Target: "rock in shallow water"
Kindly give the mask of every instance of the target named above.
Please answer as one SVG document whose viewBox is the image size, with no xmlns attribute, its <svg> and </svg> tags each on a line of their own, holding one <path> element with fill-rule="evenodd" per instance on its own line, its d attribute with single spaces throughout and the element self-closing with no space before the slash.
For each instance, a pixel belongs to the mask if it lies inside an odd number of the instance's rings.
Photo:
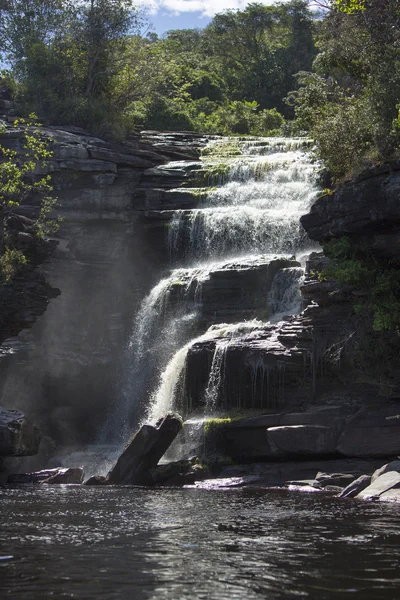
<svg viewBox="0 0 400 600">
<path fill-rule="evenodd" d="M 107 476 L 107 483 L 125 485 L 133 484 L 140 485 L 145 485 L 149 483 L 149 474 L 150 470 L 155 468 L 160 459 L 165 453 L 183 426 L 181 418 L 176 415 L 168 414 L 157 422 L 156 426 L 145 425 L 134 435 L 115 465 L 110 471 Z"/>
<path fill-rule="evenodd" d="M 83 482 L 84 474 L 84 470 L 82 467 L 64 468 L 59 467 L 54 469 L 49 469 L 36 472 L 19 474 L 10 474 L 6 483 L 15 484 L 40 483 L 53 484 L 80 484 Z"/>
<path fill-rule="evenodd" d="M 93 486 L 99 486 L 104 485 L 108 482 L 107 481 L 105 476 L 101 476 L 95 475 L 96 476 L 91 476 L 85 483 L 84 481 L 84 485 Z"/>
<path fill-rule="evenodd" d="M 368 487 L 371 483 L 371 475 L 362 475 L 351 483 L 340 493 L 339 497 L 346 498 L 351 498 L 356 496 Z"/>
<path fill-rule="evenodd" d="M 400 487 L 400 473 L 393 471 L 389 471 L 380 476 L 370 485 L 357 495 L 357 499 L 370 500 L 380 500 L 383 494 L 384 494 L 390 490 Z"/>
</svg>

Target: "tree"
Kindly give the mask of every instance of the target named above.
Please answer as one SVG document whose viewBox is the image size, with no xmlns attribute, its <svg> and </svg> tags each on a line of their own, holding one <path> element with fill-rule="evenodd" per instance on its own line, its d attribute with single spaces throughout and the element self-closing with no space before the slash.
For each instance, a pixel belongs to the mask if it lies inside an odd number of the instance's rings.
<svg viewBox="0 0 400 600">
<path fill-rule="evenodd" d="M 205 31 L 205 35 L 209 51 L 219 62 L 219 68 L 226 80 L 229 94 L 233 99 L 251 101 L 256 100 L 262 108 L 275 108 L 288 111 L 281 100 L 294 85 L 293 75 L 299 70 L 310 69 L 315 52 L 312 29 L 312 19 L 305 0 L 293 0 L 289 3 L 273 6 L 266 6 L 255 3 L 249 4 L 245 10 L 229 10 L 216 15 Z"/>
<path fill-rule="evenodd" d="M 36 44 L 47 44 L 59 32 L 64 31 L 68 28 L 69 18 L 74 4 L 69 0 L 47 0 L 43 2 L 39 0 L 1 0 L 0 5 L 0 52 L 2 57 L 21 69 L 24 61 L 32 46 Z"/>
<path fill-rule="evenodd" d="M 398 101 L 400 94 L 400 0 L 363 0 L 363 2 L 331 3 L 332 9 L 320 25 L 317 45 L 320 51 L 314 62 L 314 74 L 303 74 L 301 78 L 302 88 L 290 96 L 296 107 L 297 123 L 302 128 L 306 127 L 316 141 L 320 154 L 336 178 L 351 174 L 374 162 L 393 157 L 399 140 L 399 133 L 395 125 L 398 117 Z M 319 97 L 319 102 L 314 101 L 323 89 L 325 97 Z"/>
<path fill-rule="evenodd" d="M 108 92 L 111 79 L 120 65 L 121 55 L 126 46 L 127 36 L 137 29 L 140 24 L 140 19 L 134 10 L 132 0 L 86 0 L 80 8 L 72 28 L 73 39 L 81 58 L 85 74 L 85 84 L 84 97 L 97 97 L 103 93 Z"/>
<path fill-rule="evenodd" d="M 42 136 L 39 124 L 35 122 L 35 115 L 31 115 L 29 120 L 20 119 L 15 121 L 13 127 L 22 131 L 25 141 L 22 154 L 0 144 L 0 281 L 6 282 L 10 280 L 22 265 L 26 264 L 27 260 L 23 252 L 15 243 L 8 225 L 10 218 L 21 202 L 30 196 L 34 195 L 40 207 L 37 218 L 33 225 L 36 236 L 40 238 L 51 231 L 55 231 L 58 227 L 58 221 L 47 218 L 57 201 L 51 194 L 52 190 L 50 175 L 37 175 L 38 171 L 46 166 L 53 153 L 48 148 L 48 141 Z M 0 135 L 6 131 L 4 127 L 0 131 Z"/>
</svg>

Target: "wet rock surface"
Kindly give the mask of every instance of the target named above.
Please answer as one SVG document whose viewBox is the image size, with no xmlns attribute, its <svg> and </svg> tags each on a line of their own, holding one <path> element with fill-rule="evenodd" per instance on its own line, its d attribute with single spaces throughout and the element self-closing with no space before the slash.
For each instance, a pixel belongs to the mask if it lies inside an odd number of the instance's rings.
<svg viewBox="0 0 400 600">
<path fill-rule="evenodd" d="M 54 253 L 57 241 L 41 239 L 36 234 L 34 222 L 30 219 L 17 215 L 12 215 L 5 220 L 8 231 L 9 244 L 13 248 L 23 252 L 27 260 L 27 264 L 20 269 L 17 276 L 13 277 L 9 282 L 2 282 L 0 286 L 0 344 L 9 337 L 17 336 L 23 329 L 30 328 L 46 310 L 51 299 L 56 297 L 60 294 L 60 290 L 52 286 L 46 279 L 45 275 L 36 268 L 40 265 Z M 0 243 L 2 241 L 0 233 Z"/>
<path fill-rule="evenodd" d="M 36 454 L 38 451 L 41 437 L 39 429 L 34 425 L 20 412 L 16 410 L 6 410 L 0 406 L 0 456 L 30 456 Z"/>
<path fill-rule="evenodd" d="M 84 477 L 84 471 L 82 467 L 75 467 L 67 468 L 57 467 L 59 468 L 49 469 L 31 473 L 11 474 L 8 476 L 7 483 L 12 484 L 28 484 L 32 483 L 49 484 L 82 484 Z"/>
<path fill-rule="evenodd" d="M 157 464 L 182 428 L 182 420 L 178 417 L 174 415 L 167 415 L 161 419 L 155 426 L 147 425 L 143 425 L 140 430 L 136 433 L 114 466 L 107 475 L 107 483 L 125 485 L 134 484 L 138 485 L 151 483 L 152 479 L 150 474 L 150 470 L 155 468 Z"/>
<path fill-rule="evenodd" d="M 30 413 L 43 432 L 62 444 L 79 443 L 94 435 L 105 418 L 111 398 L 115 397 L 114 381 L 121 377 L 122 358 L 131 328 L 132 318 L 142 299 L 166 265 L 165 228 L 153 228 L 149 219 L 144 216 L 147 211 L 181 208 L 181 197 L 170 190 L 188 178 L 190 169 L 175 169 L 176 163 L 189 159 L 189 163 L 196 163 L 200 149 L 207 141 L 204 136 L 193 136 L 193 144 L 188 135 L 155 133 L 129 139 L 123 146 L 91 136 L 78 128 L 46 126 L 41 131 L 55 153 L 47 166 L 59 204 L 56 213 L 64 219 L 55 241 L 40 243 L 35 249 L 41 267 L 21 274 L 10 286 L 2 286 L 0 293 L 0 342 L 5 341 L 0 349 L 2 364 L 0 375 L 3 402 Z M 19 207 L 15 222 L 15 231 L 25 245 L 30 241 L 29 218 L 37 215 L 36 199 L 30 197 Z M 21 128 L 9 128 L 0 137 L 0 143 L 21 153 L 24 142 Z M 58 302 L 48 302 L 62 291 Z M 34 250 L 28 255 L 32 266 Z M 14 389 L 19 389 L 19 398 L 15 398 Z"/>
</svg>

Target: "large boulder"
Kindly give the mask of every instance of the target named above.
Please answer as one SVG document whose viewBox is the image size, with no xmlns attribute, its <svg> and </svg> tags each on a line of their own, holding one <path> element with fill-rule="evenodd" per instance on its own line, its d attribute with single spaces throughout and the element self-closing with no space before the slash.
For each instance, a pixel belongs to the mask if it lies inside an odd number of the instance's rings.
<svg viewBox="0 0 400 600">
<path fill-rule="evenodd" d="M 173 414 L 168 414 L 157 422 L 156 426 L 147 425 L 143 425 L 130 441 L 122 454 L 119 458 L 114 466 L 107 475 L 107 482 L 111 484 L 134 484 L 141 485 L 151 483 L 150 471 L 155 468 L 157 464 L 182 428 L 183 424 L 181 418 Z"/>
<path fill-rule="evenodd" d="M 20 412 L 16 410 L 12 410 L 8 411 L 0 406 L 0 456 L 29 456 L 37 454 L 40 442 L 40 430 L 34 425 Z"/>
<path fill-rule="evenodd" d="M 371 483 L 371 475 L 362 475 L 352 482 L 340 493 L 339 497 L 347 498 L 351 498 L 356 496 L 368 487 Z"/>
<path fill-rule="evenodd" d="M 397 417 L 398 407 L 382 407 L 372 408 L 363 408 L 351 418 L 349 420 L 339 441 L 337 448 L 340 453 L 347 456 L 361 457 L 362 456 L 392 456 L 400 453 L 400 421 Z"/>
<path fill-rule="evenodd" d="M 400 487 L 400 473 L 393 471 L 389 471 L 380 476 L 372 483 L 362 491 L 356 496 L 357 499 L 370 500 L 378 500 L 387 492 L 391 490 L 396 489 Z"/>
<path fill-rule="evenodd" d="M 379 477 L 384 474 L 388 472 L 400 472 L 400 460 L 395 460 L 388 463 L 386 464 L 381 467 L 374 472 L 371 479 L 371 483 L 372 483 Z"/>
<path fill-rule="evenodd" d="M 17 474 L 10 474 L 6 483 L 15 484 L 39 483 L 54 484 L 80 484 L 83 482 L 84 474 L 84 469 L 81 467 L 75 467 L 67 468 L 57 467 L 57 468 L 38 471 L 37 472 Z"/>
<path fill-rule="evenodd" d="M 292 456 L 297 455 L 304 456 L 308 455 L 321 456 L 335 453 L 337 438 L 334 430 L 329 427 L 318 425 L 292 425 L 284 426 L 272 427 L 268 429 L 268 438 L 277 455 L 287 455 Z"/>
</svg>

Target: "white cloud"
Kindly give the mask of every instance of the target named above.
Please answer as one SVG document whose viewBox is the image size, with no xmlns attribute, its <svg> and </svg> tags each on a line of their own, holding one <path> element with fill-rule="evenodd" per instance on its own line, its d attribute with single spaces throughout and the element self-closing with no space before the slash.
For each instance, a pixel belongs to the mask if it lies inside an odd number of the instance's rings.
<svg viewBox="0 0 400 600">
<path fill-rule="evenodd" d="M 197 12 L 204 16 L 211 17 L 218 13 L 228 9 L 243 9 L 248 4 L 250 0 L 138 0 L 137 4 L 146 8 L 150 14 L 155 14 L 161 11 L 176 15 L 183 13 L 188 13 Z M 274 4 L 276 0 L 261 0 L 261 4 L 269 5 Z"/>
</svg>

